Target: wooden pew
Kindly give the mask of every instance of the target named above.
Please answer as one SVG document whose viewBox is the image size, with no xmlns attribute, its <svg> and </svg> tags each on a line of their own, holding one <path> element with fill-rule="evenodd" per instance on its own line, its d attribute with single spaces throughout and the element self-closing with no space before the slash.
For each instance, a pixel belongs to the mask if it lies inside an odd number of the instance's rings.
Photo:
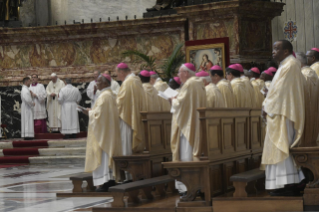
<svg viewBox="0 0 319 212">
<path fill-rule="evenodd" d="M 133 181 L 155 177 L 161 176 L 167 174 L 161 163 L 164 162 L 171 161 L 172 156 L 170 146 L 170 142 L 171 122 L 172 116 L 170 112 L 141 112 L 141 115 L 144 128 L 145 138 L 145 149 L 143 153 L 138 154 L 134 154 L 130 156 L 121 156 L 113 157 L 117 168 L 117 173 L 120 174 L 122 173 L 122 178 L 124 180 L 123 171 L 127 171 L 132 175 Z"/>
<path fill-rule="evenodd" d="M 259 166 L 262 148 L 263 144 L 261 136 L 261 117 L 260 119 L 261 110 L 252 110 L 248 108 L 240 108 L 228 109 L 224 108 L 216 109 L 202 108 L 198 110 L 200 114 L 200 137 L 202 156 L 200 159 L 202 163 L 200 165 L 195 162 L 169 162 L 163 163 L 164 167 L 168 169 L 170 176 L 184 183 L 188 189 L 187 194 L 188 198 L 184 198 L 177 206 L 189 206 L 194 205 L 194 197 L 199 189 L 204 189 L 205 193 L 205 206 L 211 205 L 211 197 L 218 196 L 234 190 L 233 184 L 230 180 L 230 177 L 238 173 L 244 172 L 255 168 Z M 193 185 L 189 184 L 188 179 L 193 179 Z M 201 175 L 206 172 L 206 178 Z M 195 204 L 204 204 L 199 202 Z M 188 187 L 198 189 L 190 189 Z"/>
</svg>

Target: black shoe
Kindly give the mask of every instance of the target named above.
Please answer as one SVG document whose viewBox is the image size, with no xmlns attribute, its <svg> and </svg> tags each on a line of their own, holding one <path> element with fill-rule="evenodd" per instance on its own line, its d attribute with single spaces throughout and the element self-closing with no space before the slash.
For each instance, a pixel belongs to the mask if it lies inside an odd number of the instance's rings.
<svg viewBox="0 0 319 212">
<path fill-rule="evenodd" d="M 270 192 L 269 194 L 272 196 L 299 196 L 301 195 L 300 191 L 294 190 L 285 190 L 281 192 Z"/>
<path fill-rule="evenodd" d="M 73 134 L 72 133 L 71 138 L 77 138 L 77 134 Z"/>
<path fill-rule="evenodd" d="M 25 137 L 24 140 L 33 140 L 33 138 L 31 137 Z"/>
<path fill-rule="evenodd" d="M 116 184 L 115 180 L 111 180 L 103 184 L 100 188 L 96 189 L 96 192 L 108 192 L 109 187 L 115 186 Z"/>
</svg>

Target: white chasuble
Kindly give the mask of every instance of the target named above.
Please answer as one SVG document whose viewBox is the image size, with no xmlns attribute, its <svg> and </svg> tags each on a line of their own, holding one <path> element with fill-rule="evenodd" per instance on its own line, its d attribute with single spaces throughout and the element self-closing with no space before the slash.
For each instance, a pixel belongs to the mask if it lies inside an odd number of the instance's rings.
<svg viewBox="0 0 319 212">
<path fill-rule="evenodd" d="M 173 155 L 173 161 L 180 161 L 184 156 L 179 155 L 182 153 L 179 151 L 185 147 L 181 147 L 181 138 L 185 137 L 188 142 L 186 143 L 191 146 L 192 156 L 192 160 L 198 160 L 201 153 L 201 149 L 199 126 L 200 128 L 198 108 L 205 107 L 207 101 L 206 96 L 206 92 L 204 84 L 200 78 L 194 77 L 190 77 L 186 82 L 181 89 L 179 93 L 176 98 L 172 102 L 172 111 L 174 111 L 172 119 L 171 142 L 171 147 Z"/>
<path fill-rule="evenodd" d="M 282 187 L 282 184 L 299 183 L 302 179 L 302 175 L 298 176 L 297 167 L 287 164 L 287 161 L 293 160 L 289 153 L 289 149 L 298 145 L 303 134 L 305 119 L 305 108 L 304 95 L 305 79 L 301 72 L 301 63 L 291 55 L 281 62 L 278 70 L 271 84 L 266 98 L 263 104 L 264 110 L 267 114 L 267 128 L 262 157 L 262 169 L 266 169 L 266 182 L 275 181 L 275 184 L 268 184 L 267 189 L 277 188 Z M 287 171 L 283 172 L 284 168 L 275 168 L 281 165 L 284 166 Z M 270 174 L 270 170 L 276 170 Z"/>
<path fill-rule="evenodd" d="M 207 103 L 206 107 L 209 108 L 224 108 L 225 106 L 225 101 L 223 96 L 218 88 L 215 84 L 211 83 L 204 88 L 206 89 Z"/>
<path fill-rule="evenodd" d="M 247 90 L 243 81 L 239 78 L 236 78 L 231 81 L 231 85 L 233 90 L 234 98 L 234 107 L 237 108 L 244 108 L 246 107 L 251 108 L 251 105 L 250 94 Z"/>
<path fill-rule="evenodd" d="M 160 112 L 161 110 L 161 100 L 162 98 L 158 96 L 158 91 L 149 83 L 143 83 L 143 87 L 145 92 L 146 108 L 146 111 L 150 112 L 154 111 L 156 112 Z"/>
<path fill-rule="evenodd" d="M 264 100 L 264 96 L 261 92 L 262 89 L 264 88 L 265 84 L 263 80 L 258 79 L 256 80 L 252 80 L 251 83 L 253 86 L 255 95 L 256 103 L 256 108 L 260 109 L 262 108 L 262 104 Z"/>
<path fill-rule="evenodd" d="M 45 102 L 47 95 L 46 91 L 43 85 L 38 83 L 37 84 L 36 86 L 31 85 L 29 89 L 35 94 L 37 95 L 37 98 L 34 98 L 35 105 L 34 108 L 34 120 L 39 120 L 46 119 L 47 117 Z"/>
<path fill-rule="evenodd" d="M 234 108 L 234 96 L 233 91 L 231 85 L 229 81 L 225 79 L 221 79 L 217 84 L 218 89 L 219 89 L 223 96 L 225 101 L 225 107 L 228 108 Z"/>
<path fill-rule="evenodd" d="M 242 75 L 241 80 L 244 82 L 246 91 L 248 95 L 248 96 L 245 107 L 250 108 L 255 108 L 257 107 L 256 102 L 255 92 L 253 86 L 250 81 L 248 77 L 244 76 L 243 77 Z"/>
<path fill-rule="evenodd" d="M 62 88 L 59 94 L 58 100 L 61 105 L 62 105 L 61 114 L 62 128 L 61 133 L 64 134 L 75 134 L 79 132 L 80 132 L 79 120 L 77 108 L 77 104 L 81 101 L 82 96 L 78 89 L 70 84 L 68 84 L 63 88 Z"/>
<path fill-rule="evenodd" d="M 115 96 L 109 87 L 102 90 L 94 106 L 90 112 L 89 110 L 89 121 L 87 142 L 86 153 L 85 172 L 93 172 L 93 179 L 94 185 L 99 185 L 103 184 L 113 178 L 117 179 L 116 173 L 115 168 L 115 164 L 113 160 L 113 156 L 118 156 L 122 155 L 122 150 L 120 129 L 119 116 Z"/>
<path fill-rule="evenodd" d="M 60 91 L 65 85 L 63 81 L 59 79 L 57 79 L 56 83 L 53 83 L 51 80 L 46 89 L 47 95 L 47 107 L 49 123 L 49 127 L 54 130 L 56 130 L 59 128 L 61 128 L 61 106 L 59 102 L 58 101 L 58 95 Z M 53 93 L 57 95 L 55 97 L 51 97 L 51 93 L 52 95 Z"/>
<path fill-rule="evenodd" d="M 319 62 L 317 62 L 313 64 L 309 67 L 314 70 L 319 77 Z"/>
<path fill-rule="evenodd" d="M 129 74 L 125 79 L 123 83 L 117 96 L 117 105 L 119 113 L 121 119 L 127 125 L 121 124 L 121 130 L 127 130 L 132 129 L 132 135 L 129 139 L 131 138 L 132 152 L 135 153 L 142 152 L 145 146 L 144 141 L 144 133 L 143 126 L 140 113 L 142 111 L 146 111 L 146 105 L 145 94 L 140 78 L 133 74 Z M 125 142 L 130 142 L 126 140 Z"/>
<path fill-rule="evenodd" d="M 21 95 L 22 102 L 21 109 L 21 136 L 22 138 L 29 137 L 34 137 L 34 123 L 33 112 L 34 102 L 29 89 L 26 85 L 24 85 L 22 86 Z"/>
<path fill-rule="evenodd" d="M 154 88 L 158 91 L 164 92 L 168 87 L 169 87 L 167 83 L 162 81 L 161 78 L 157 78 L 155 84 L 154 83 Z M 161 110 L 164 111 L 170 111 L 171 106 L 169 102 L 169 101 L 166 100 L 162 98 L 160 98 L 161 106 Z"/>
</svg>

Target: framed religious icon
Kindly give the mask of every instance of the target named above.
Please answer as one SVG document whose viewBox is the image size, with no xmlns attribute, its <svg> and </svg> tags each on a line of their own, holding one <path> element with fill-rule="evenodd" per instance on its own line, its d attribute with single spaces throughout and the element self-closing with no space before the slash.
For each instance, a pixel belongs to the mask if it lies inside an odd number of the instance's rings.
<svg viewBox="0 0 319 212">
<path fill-rule="evenodd" d="M 210 68 L 214 66 L 214 65 L 218 65 L 223 68 L 224 72 L 226 68 L 229 64 L 229 38 L 218 38 L 216 39 L 212 39 L 192 41 L 188 41 L 185 43 L 186 49 L 186 61 L 194 64 L 196 68 L 196 72 L 203 70 L 209 72 Z"/>
</svg>

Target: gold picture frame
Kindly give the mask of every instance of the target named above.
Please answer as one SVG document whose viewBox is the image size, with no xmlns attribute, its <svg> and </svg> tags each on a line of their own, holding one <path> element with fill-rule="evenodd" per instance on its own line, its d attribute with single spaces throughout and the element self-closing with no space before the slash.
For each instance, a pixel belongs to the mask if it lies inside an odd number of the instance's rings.
<svg viewBox="0 0 319 212">
<path fill-rule="evenodd" d="M 226 61 L 225 43 L 216 43 L 214 44 L 196 45 L 186 46 L 186 61 L 194 64 L 196 68 L 196 72 L 203 70 L 207 72 L 209 72 L 209 70 L 212 66 L 217 65 L 221 66 L 224 72 L 224 77 L 225 75 L 225 70 L 227 66 Z M 219 54 L 216 53 L 219 52 Z"/>
</svg>

